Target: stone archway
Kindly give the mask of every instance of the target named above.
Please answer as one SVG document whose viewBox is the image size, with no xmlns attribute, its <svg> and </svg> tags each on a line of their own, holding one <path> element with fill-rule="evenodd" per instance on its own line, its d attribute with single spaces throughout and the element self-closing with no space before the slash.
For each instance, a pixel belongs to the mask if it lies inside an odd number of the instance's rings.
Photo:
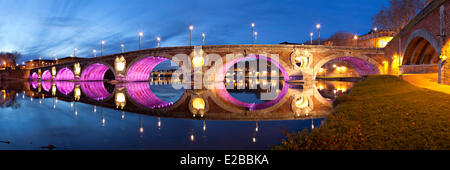
<svg viewBox="0 0 450 170">
<path fill-rule="evenodd" d="M 383 65 L 382 65 L 375 60 L 369 57 L 365 56 L 361 56 L 357 55 L 353 56 L 330 55 L 320 60 L 314 67 L 314 72 L 313 79 L 315 79 L 321 67 L 327 63 L 333 60 L 340 59 L 343 61 L 347 62 L 353 66 L 353 67 L 357 67 L 356 70 L 360 70 L 361 72 L 358 72 L 363 75 L 366 74 L 383 74 Z"/>
<path fill-rule="evenodd" d="M 418 29 L 413 32 L 409 37 L 404 47 L 402 52 L 403 56 L 402 62 L 404 65 L 413 64 L 411 65 L 424 64 L 431 64 L 435 61 L 437 61 L 437 57 L 441 54 L 441 46 L 439 40 L 433 35 L 425 29 Z"/>
</svg>

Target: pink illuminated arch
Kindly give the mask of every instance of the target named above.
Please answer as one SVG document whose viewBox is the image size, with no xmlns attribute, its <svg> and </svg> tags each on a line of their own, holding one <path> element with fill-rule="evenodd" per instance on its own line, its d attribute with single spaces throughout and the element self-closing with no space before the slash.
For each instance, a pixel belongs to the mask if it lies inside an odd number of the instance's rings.
<svg viewBox="0 0 450 170">
<path fill-rule="evenodd" d="M 107 90 L 104 85 L 104 82 L 102 81 L 99 81 L 95 82 L 82 82 L 81 84 L 81 88 L 84 94 L 94 100 L 99 101 L 103 100 L 107 98 L 111 95 Z"/>
<path fill-rule="evenodd" d="M 62 81 L 59 81 L 55 82 L 55 83 L 57 87 L 58 91 L 65 95 L 67 95 L 73 91 L 75 83 L 73 82 Z"/>
<path fill-rule="evenodd" d="M 30 78 L 31 80 L 35 80 L 38 79 L 38 74 L 35 72 L 33 72 Z"/>
<path fill-rule="evenodd" d="M 105 73 L 109 70 L 109 67 L 103 64 L 97 63 L 90 65 L 84 69 L 81 75 L 81 80 L 84 81 L 93 81 L 104 80 Z"/>
<path fill-rule="evenodd" d="M 126 76 L 126 80 L 129 81 L 148 81 L 151 73 L 155 66 L 164 61 L 168 60 L 168 59 L 161 57 L 146 57 L 136 62 L 129 68 Z"/>
<path fill-rule="evenodd" d="M 281 101 L 287 93 L 288 89 L 289 89 L 288 84 L 284 84 L 282 89 L 281 91 L 275 99 L 267 102 L 257 104 L 255 103 L 249 103 L 243 102 L 233 97 L 227 90 L 224 83 L 219 83 L 216 89 L 220 97 L 229 102 L 235 105 L 249 108 L 251 111 L 254 110 L 264 109 L 272 106 Z M 286 82 L 289 76 L 288 75 L 285 69 L 282 65 L 268 57 L 256 55 L 251 55 L 253 56 L 248 56 L 244 58 L 240 58 L 236 59 L 231 62 L 228 63 L 224 66 L 222 71 L 219 71 L 218 75 L 216 77 L 220 82 L 224 82 L 226 72 L 234 65 L 239 62 L 244 61 L 256 59 L 262 59 L 270 62 L 278 67 L 282 74 L 284 78 L 285 83 Z"/>
<path fill-rule="evenodd" d="M 51 80 L 52 78 L 51 72 L 49 70 L 45 70 L 47 71 L 44 71 L 42 75 L 41 80 Z"/>
<path fill-rule="evenodd" d="M 52 84 L 51 82 L 47 81 L 43 81 L 42 83 L 41 81 L 42 87 L 43 89 L 48 92 L 51 90 Z"/>
<path fill-rule="evenodd" d="M 169 102 L 166 102 L 158 98 L 151 90 L 148 82 L 141 82 L 137 83 L 127 83 L 126 86 L 127 91 L 130 97 L 136 102 L 148 108 L 155 109 L 164 108 L 173 105 L 173 101 Z"/>
<path fill-rule="evenodd" d="M 73 72 L 69 69 L 67 68 L 63 68 L 59 70 L 56 76 L 55 80 L 61 80 L 59 81 L 70 80 L 74 80 L 75 77 Z"/>
</svg>

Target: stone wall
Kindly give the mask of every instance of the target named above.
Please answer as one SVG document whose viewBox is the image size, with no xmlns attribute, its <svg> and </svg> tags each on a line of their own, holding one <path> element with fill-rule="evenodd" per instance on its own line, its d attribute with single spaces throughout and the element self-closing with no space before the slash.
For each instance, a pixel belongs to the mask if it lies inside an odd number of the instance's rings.
<svg viewBox="0 0 450 170">
<path fill-rule="evenodd" d="M 450 62 L 449 63 L 448 59 L 444 65 L 443 70 L 443 84 L 450 85 Z"/>
<path fill-rule="evenodd" d="M 437 73 L 439 69 L 439 68 L 438 64 L 429 64 L 425 65 L 404 65 L 400 67 L 400 71 L 402 74 L 415 73 Z"/>
</svg>

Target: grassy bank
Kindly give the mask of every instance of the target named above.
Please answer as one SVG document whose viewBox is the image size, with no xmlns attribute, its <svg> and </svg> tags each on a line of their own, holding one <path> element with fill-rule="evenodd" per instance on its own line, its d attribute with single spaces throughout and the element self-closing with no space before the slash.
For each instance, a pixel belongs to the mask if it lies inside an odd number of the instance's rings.
<svg viewBox="0 0 450 170">
<path fill-rule="evenodd" d="M 334 102 L 335 109 L 322 126 L 310 132 L 306 130 L 296 133 L 289 133 L 279 146 L 275 146 L 271 149 L 290 150 L 384 150 L 439 149 L 450 149 L 450 95 L 421 88 L 412 85 L 393 76 L 369 76 L 366 80 L 356 84 L 349 95 L 340 97 Z"/>
</svg>

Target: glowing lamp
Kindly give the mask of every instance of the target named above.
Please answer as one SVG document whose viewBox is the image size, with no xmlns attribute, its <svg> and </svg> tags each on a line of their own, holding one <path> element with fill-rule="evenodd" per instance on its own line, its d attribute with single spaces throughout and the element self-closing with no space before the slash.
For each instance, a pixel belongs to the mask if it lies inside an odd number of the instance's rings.
<svg viewBox="0 0 450 170">
<path fill-rule="evenodd" d="M 75 76 L 79 76 L 81 72 L 81 68 L 80 63 L 75 63 L 74 66 L 74 72 Z"/>
<path fill-rule="evenodd" d="M 119 108 L 119 106 L 122 110 L 125 107 L 126 103 L 126 98 L 124 93 L 122 92 L 117 92 L 115 96 L 116 108 Z"/>
<path fill-rule="evenodd" d="M 204 64 L 204 58 L 200 56 L 197 56 L 192 59 L 192 63 L 194 67 L 202 67 Z"/>
<path fill-rule="evenodd" d="M 442 55 L 441 58 L 442 61 L 446 61 L 447 60 L 447 56 L 446 55 Z"/>
<path fill-rule="evenodd" d="M 122 56 L 120 57 L 116 57 L 115 62 L 115 66 L 116 72 L 120 73 L 124 71 L 126 66 L 126 61 L 124 57 Z"/>
<path fill-rule="evenodd" d="M 55 77 L 57 72 L 56 69 L 56 67 L 52 67 L 52 76 Z"/>
<path fill-rule="evenodd" d="M 80 85 L 76 85 L 74 89 L 74 97 L 76 101 L 79 101 L 81 96 L 81 94 Z"/>
<path fill-rule="evenodd" d="M 192 107 L 195 109 L 200 110 L 204 110 L 205 108 L 205 101 L 201 98 L 195 98 L 192 103 Z"/>
</svg>

